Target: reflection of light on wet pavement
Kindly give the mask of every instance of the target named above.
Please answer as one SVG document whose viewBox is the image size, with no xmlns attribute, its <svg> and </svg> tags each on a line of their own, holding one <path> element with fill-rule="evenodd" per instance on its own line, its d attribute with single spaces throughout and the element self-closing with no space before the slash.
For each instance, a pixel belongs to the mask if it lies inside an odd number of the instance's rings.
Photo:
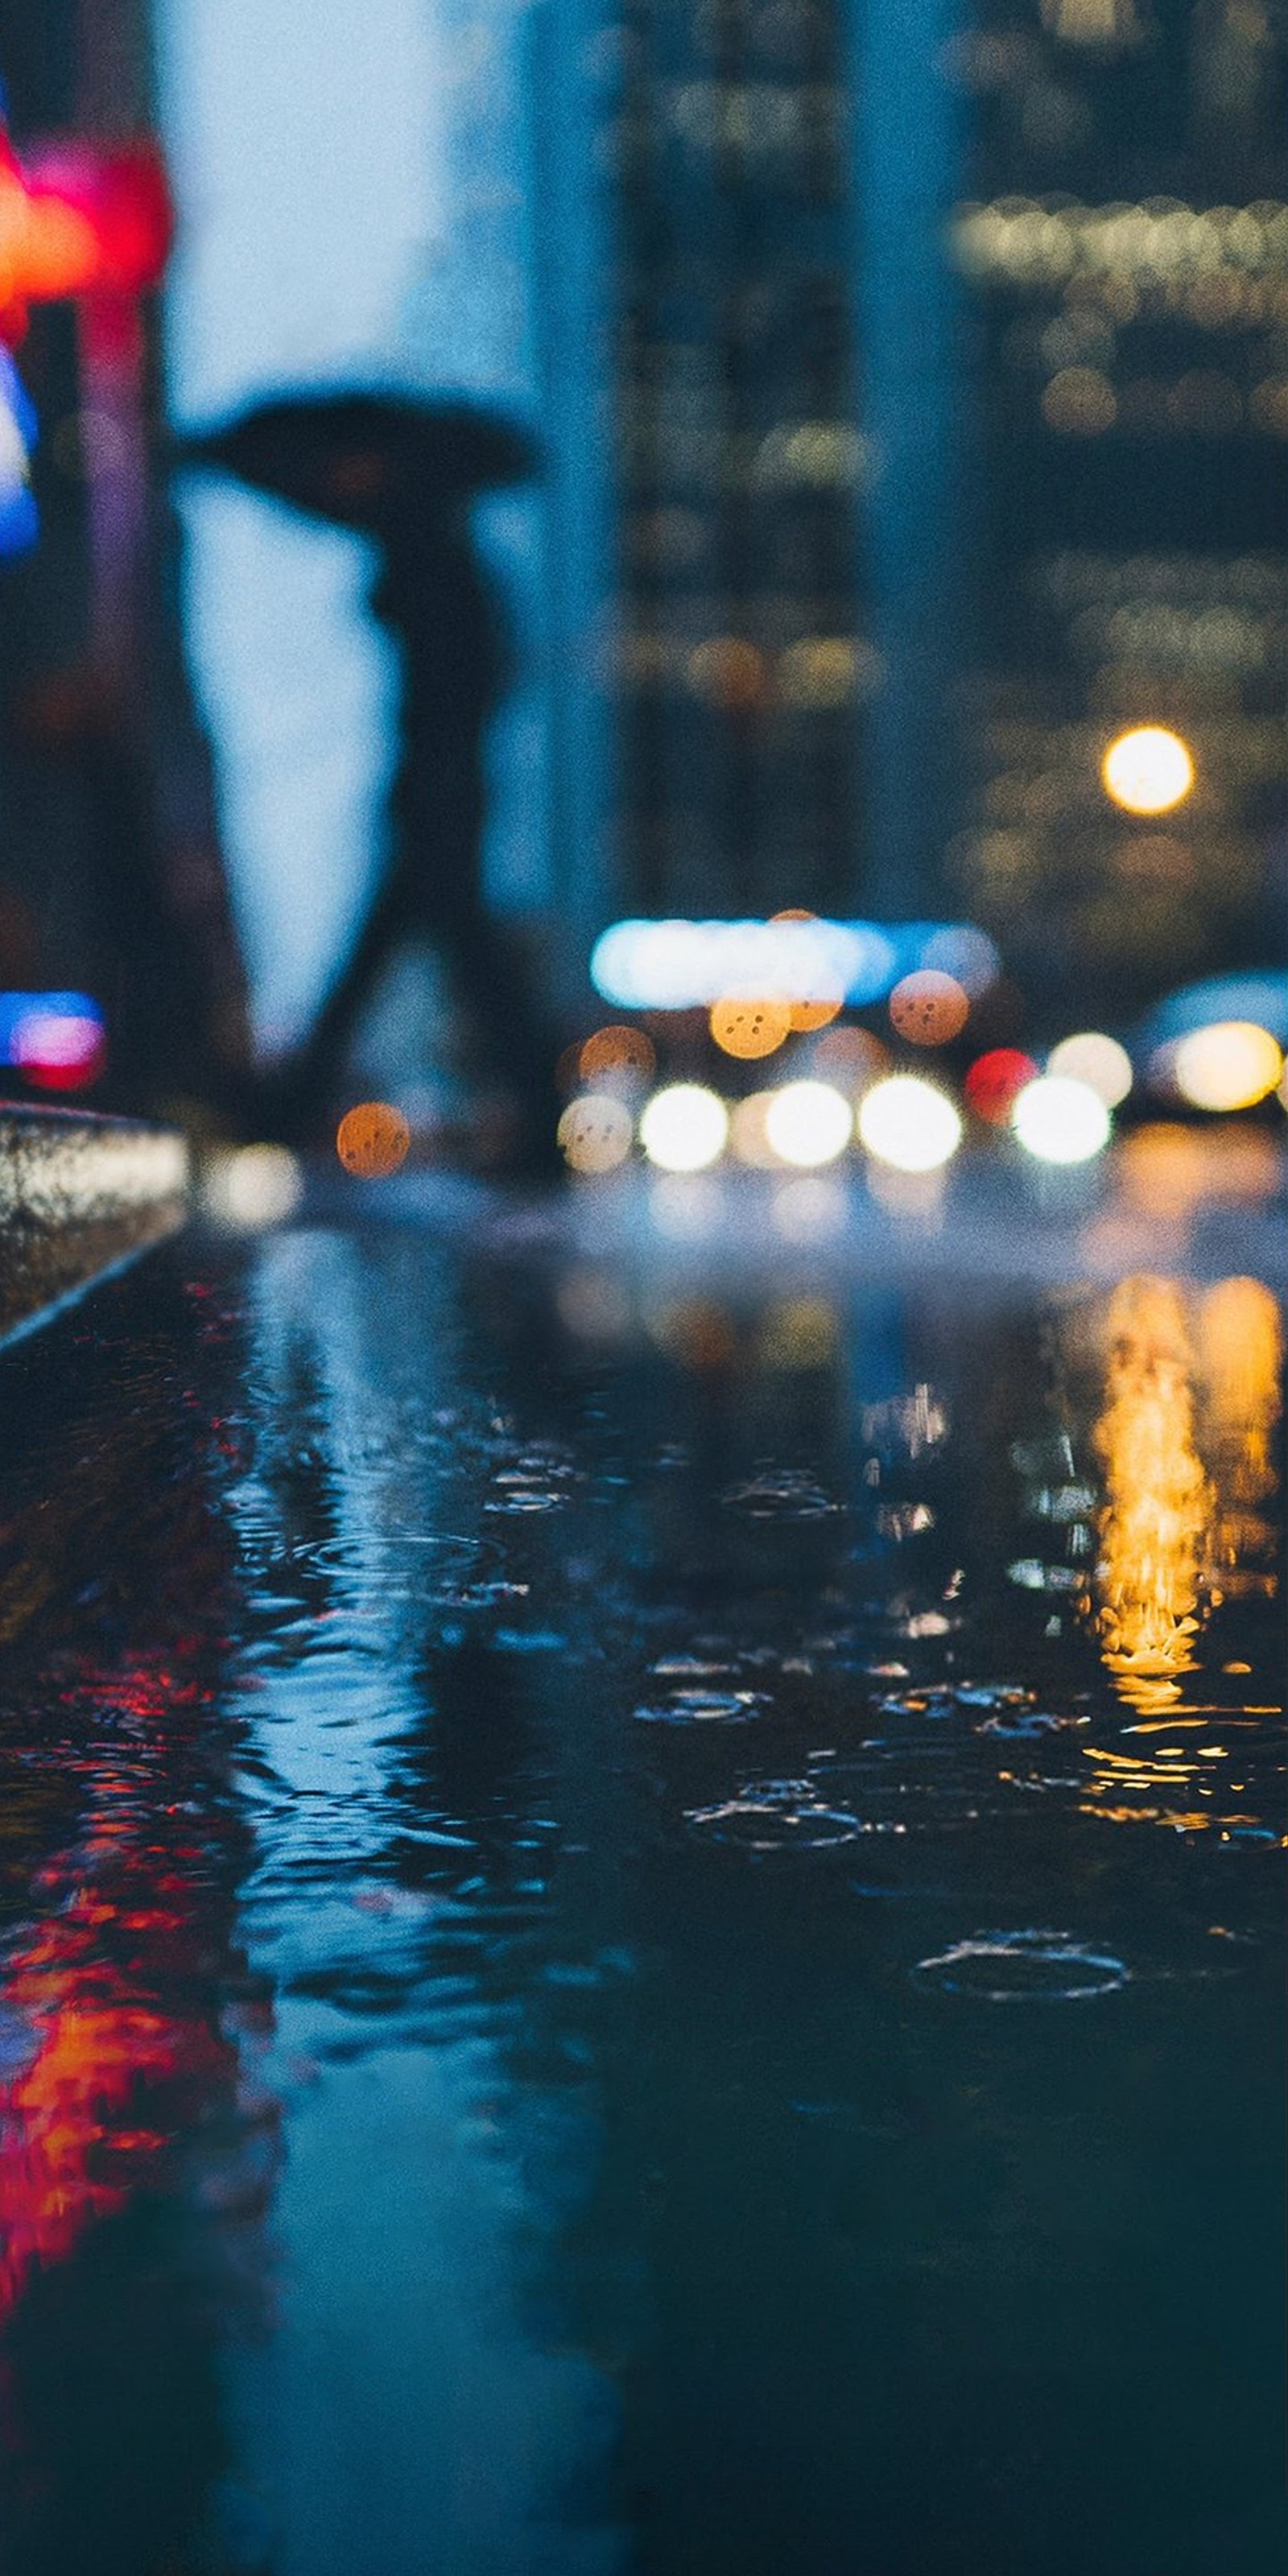
<svg viewBox="0 0 1288 2576">
<path fill-rule="evenodd" d="M 1180 1677 L 1194 1668 L 1193 1640 L 1199 1628 L 1200 1572 L 1212 1490 L 1194 1443 L 1193 1361 L 1180 1293 L 1172 1283 L 1141 1277 L 1122 1283 L 1111 1300 L 1108 1319 L 1109 1351 L 1105 1405 L 1096 1427 L 1095 1445 L 1106 1467 L 1106 1495 L 1100 1518 L 1100 1559 L 1095 1578 L 1095 1609 L 1102 1654 L 1125 1699 L 1145 1713 L 1180 1697 Z"/>
<path fill-rule="evenodd" d="M 1275 1591 L 1275 1530 L 1265 1508 L 1278 1486 L 1271 1444 L 1281 1408 L 1282 1335 L 1277 1301 L 1263 1283 L 1251 1278 L 1230 1278 L 1207 1290 L 1198 1307 L 1198 1335 L 1205 1390 L 1204 1442 L 1217 1489 L 1217 1510 L 1211 1541 L 1213 1580 L 1224 1592 Z"/>
</svg>

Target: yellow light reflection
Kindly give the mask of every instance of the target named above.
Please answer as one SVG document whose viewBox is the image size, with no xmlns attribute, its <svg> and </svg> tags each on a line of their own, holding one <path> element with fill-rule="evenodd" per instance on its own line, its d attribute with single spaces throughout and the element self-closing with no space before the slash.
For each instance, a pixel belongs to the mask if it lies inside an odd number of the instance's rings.
<svg viewBox="0 0 1288 2576">
<path fill-rule="evenodd" d="M 1198 1311 L 1198 1337 L 1205 1392 L 1205 1448 L 1216 1484 L 1218 1505 L 1210 1546 L 1213 1579 L 1225 1594 L 1274 1593 L 1275 1528 L 1265 1509 L 1278 1485 L 1272 1444 L 1281 1409 L 1282 1326 L 1278 1301 L 1264 1283 L 1249 1277 L 1230 1277 L 1206 1291 Z"/>
<path fill-rule="evenodd" d="M 1109 1350 L 1104 1409 L 1095 1428 L 1095 1447 L 1106 1468 L 1105 1502 L 1099 1515 L 1100 1555 L 1094 1582 L 1095 1619 L 1103 1659 L 1126 1702 L 1145 1714 L 1160 1713 L 1180 1697 L 1182 1675 L 1196 1668 L 1193 1642 L 1200 1628 L 1201 1576 L 1213 1493 L 1195 1444 L 1192 1352 L 1180 1295 L 1173 1283 L 1142 1275 L 1122 1282 L 1111 1299 L 1108 1318 Z"/>
<path fill-rule="evenodd" d="M 1133 813 L 1152 815 L 1171 810 L 1183 800 L 1193 787 L 1195 771 L 1190 748 L 1180 736 L 1161 726 L 1146 726 L 1133 729 L 1115 738 L 1104 754 L 1101 775 L 1107 793 L 1121 808 Z"/>
<path fill-rule="evenodd" d="M 762 1364 L 774 1370 L 812 1370 L 828 1366 L 836 1356 L 839 1336 L 838 1318 L 830 1302 L 818 1297 L 803 1297 L 770 1307 L 757 1338 L 757 1357 Z"/>
<path fill-rule="evenodd" d="M 1274 1091 L 1284 1071 L 1284 1062 L 1280 1047 L 1268 1031 L 1253 1022 L 1225 1021 L 1190 1032 L 1176 1047 L 1172 1070 L 1177 1091 L 1193 1106 L 1214 1112 L 1233 1111 L 1251 1107 Z"/>
</svg>

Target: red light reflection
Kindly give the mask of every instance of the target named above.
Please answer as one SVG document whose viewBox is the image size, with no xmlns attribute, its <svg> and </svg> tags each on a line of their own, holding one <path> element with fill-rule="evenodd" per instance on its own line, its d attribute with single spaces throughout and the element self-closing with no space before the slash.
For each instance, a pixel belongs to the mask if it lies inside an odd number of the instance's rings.
<svg viewBox="0 0 1288 2576">
<path fill-rule="evenodd" d="M 129 1673 L 95 1682 L 79 1700 L 102 1698 L 124 1717 L 144 1717 L 152 1733 L 132 1733 L 128 1759 L 115 1747 L 96 1760 L 84 1830 L 74 1845 L 42 1869 L 32 1891 L 40 1912 L 10 1956 L 0 1985 L 0 2327 L 21 2298 L 34 2272 L 66 2262 L 93 2225 L 120 2212 L 142 2191 L 165 2187 L 170 2149 L 215 2098 L 232 2096 L 239 2055 L 208 2012 L 175 1998 L 209 1989 L 210 1854 L 168 1785 L 174 1716 L 194 1698 L 194 1686 L 170 1688 L 165 1674 Z"/>
</svg>

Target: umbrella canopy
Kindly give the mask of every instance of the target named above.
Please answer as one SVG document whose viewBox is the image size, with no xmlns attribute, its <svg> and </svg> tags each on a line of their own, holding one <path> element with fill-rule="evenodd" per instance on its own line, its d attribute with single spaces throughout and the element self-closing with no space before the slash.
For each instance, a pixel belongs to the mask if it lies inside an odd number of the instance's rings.
<svg viewBox="0 0 1288 2576">
<path fill-rule="evenodd" d="M 467 404 L 429 404 L 408 395 L 352 390 L 285 395 L 254 405 L 223 424 L 176 436 L 169 451 L 175 467 L 218 469 L 313 516 L 379 536 L 394 522 L 453 509 L 476 492 L 529 479 L 537 468 L 536 444 L 517 423 Z"/>
</svg>

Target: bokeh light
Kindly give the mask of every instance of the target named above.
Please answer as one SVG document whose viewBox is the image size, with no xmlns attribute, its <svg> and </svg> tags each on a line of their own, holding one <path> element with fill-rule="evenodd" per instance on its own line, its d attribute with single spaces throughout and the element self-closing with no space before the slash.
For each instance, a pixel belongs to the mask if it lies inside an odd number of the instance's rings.
<svg viewBox="0 0 1288 2576">
<path fill-rule="evenodd" d="M 998 949 L 992 938 L 976 924 L 949 924 L 932 930 L 922 944 L 918 962 L 921 967 L 946 973 L 960 985 L 971 1000 L 978 999 L 990 990 L 1001 974 L 1001 961 Z"/>
<path fill-rule="evenodd" d="M 596 1030 L 577 1051 L 577 1069 L 582 1080 L 594 1087 L 601 1088 L 619 1083 L 627 1087 L 643 1085 L 653 1078 L 656 1068 L 656 1050 L 646 1032 L 634 1026 L 614 1024 Z"/>
<path fill-rule="evenodd" d="M 31 1086 L 45 1091 L 72 1092 L 90 1087 L 105 1070 L 107 1052 L 102 1013 L 89 997 L 74 993 L 0 995 L 0 1060 L 17 1066 Z"/>
<path fill-rule="evenodd" d="M 1217 1132 L 1169 1121 L 1152 1121 L 1124 1134 L 1116 1153 L 1116 1179 L 1126 1210 L 1162 1220 L 1186 1219 L 1204 1201 L 1249 1204 L 1273 1196 L 1281 1184 L 1281 1157 L 1275 1137 L 1264 1129 L 1239 1121 Z"/>
<path fill-rule="evenodd" d="M 1102 762 L 1102 779 L 1109 797 L 1128 812 L 1150 815 L 1166 812 L 1181 802 L 1194 784 L 1194 763 L 1187 743 L 1175 733 L 1160 726 L 1145 726 L 1125 732 L 1110 743 Z"/>
<path fill-rule="evenodd" d="M 795 1244 L 819 1243 L 842 1232 L 848 1214 L 846 1194 L 841 1182 L 835 1178 L 801 1177 L 780 1181 L 771 1195 L 770 1220 L 776 1234 L 784 1241 Z"/>
<path fill-rule="evenodd" d="M 1132 1087 L 1133 1067 L 1126 1048 L 1107 1034 L 1088 1031 L 1070 1036 L 1055 1047 L 1048 1058 L 1047 1071 L 1050 1075 L 1067 1077 L 1084 1084 L 1097 1093 L 1107 1108 L 1113 1109 L 1127 1097 Z"/>
<path fill-rule="evenodd" d="M 951 1042 L 965 1025 L 970 1009 L 969 997 L 955 977 L 936 968 L 922 968 L 900 979 L 891 992 L 888 1006 L 891 1022 L 897 1033 L 910 1044 L 933 1048 Z"/>
<path fill-rule="evenodd" d="M 792 1029 L 792 1008 L 787 1002 L 778 1000 L 756 1000 L 725 997 L 713 1004 L 709 1017 L 710 1034 L 714 1042 L 723 1052 L 737 1059 L 753 1060 L 769 1055 L 782 1046 Z"/>
<path fill-rule="evenodd" d="M 630 1300 L 623 1283 L 610 1272 L 587 1266 L 571 1269 L 557 1283 L 554 1302 L 562 1324 L 579 1339 L 610 1344 L 625 1339 L 633 1323 Z"/>
<path fill-rule="evenodd" d="M 707 1087 L 689 1082 L 662 1088 L 649 1099 L 640 1123 L 640 1142 L 649 1161 L 664 1171 L 679 1173 L 702 1171 L 718 1159 L 728 1139 L 729 1119 L 725 1104 Z"/>
<path fill-rule="evenodd" d="M 401 1167 L 410 1147 L 410 1131 L 405 1117 L 392 1103 L 369 1101 L 355 1105 L 341 1118 L 336 1137 L 336 1151 L 343 1166 L 354 1176 L 370 1179 L 389 1177 Z"/>
<path fill-rule="evenodd" d="M 1048 426 L 1060 434 L 1091 437 L 1102 435 L 1114 427 L 1118 416 L 1118 402 L 1111 383 L 1101 370 L 1080 365 L 1061 369 L 1045 387 L 1041 397 L 1041 409 Z"/>
<path fill-rule="evenodd" d="M 30 482 L 30 451 L 36 435 L 36 414 L 8 352 L 0 346 L 0 557 L 22 554 L 35 540 L 38 530 L 38 513 Z"/>
<path fill-rule="evenodd" d="M 865 1093 L 858 1110 L 858 1132 L 863 1145 L 879 1160 L 904 1173 L 933 1172 L 949 1160 L 961 1142 L 961 1120 L 953 1101 L 941 1090 L 916 1075 L 893 1075 L 878 1082 Z"/>
<path fill-rule="evenodd" d="M 720 1179 L 710 1171 L 663 1171 L 650 1184 L 648 1203 L 650 1218 L 655 1231 L 668 1240 L 688 1243 L 705 1242 L 724 1220 L 725 1204 Z"/>
<path fill-rule="evenodd" d="M 1104 1099 L 1086 1083 L 1061 1075 L 1045 1075 L 1027 1085 L 1017 1096 L 1011 1115 L 1012 1128 L 1021 1146 L 1038 1160 L 1061 1166 L 1071 1166 L 1090 1160 L 1107 1145 L 1112 1127 Z"/>
<path fill-rule="evenodd" d="M 1009 1123 L 1012 1108 L 1020 1091 L 1037 1076 L 1038 1067 L 1035 1061 L 1021 1050 L 1012 1048 L 998 1048 L 987 1051 L 973 1062 L 966 1074 L 963 1088 L 968 1105 L 975 1114 L 987 1123 L 1001 1126 Z"/>
<path fill-rule="evenodd" d="M 297 1210 L 303 1195 L 303 1174 L 295 1155 L 281 1145 L 262 1143 L 212 1154 L 203 1177 L 202 1200 L 206 1213 L 218 1224 L 233 1230 L 256 1231 L 285 1221 Z"/>
<path fill-rule="evenodd" d="M 1228 1021 L 1211 1024 L 1188 1034 L 1176 1045 L 1171 1067 L 1175 1088 L 1192 1107 L 1224 1113 L 1250 1107 L 1274 1091 L 1285 1070 L 1281 1049 L 1269 1032 L 1254 1022 Z"/>
<path fill-rule="evenodd" d="M 889 1069 L 891 1058 L 881 1041 L 865 1029 L 847 1026 L 830 1029 L 818 1038 L 809 1055 L 811 1070 L 817 1078 L 826 1080 L 845 1090 L 853 1097 L 858 1095 Z"/>
<path fill-rule="evenodd" d="M 688 684 L 695 695 L 725 713 L 742 713 L 758 707 L 766 694 L 768 678 L 764 657 L 751 642 L 735 636 L 722 636 L 703 641 L 689 654 L 686 669 Z"/>
<path fill-rule="evenodd" d="M 729 1147 L 735 1160 L 749 1168 L 767 1170 L 779 1168 L 779 1158 L 769 1141 L 767 1133 L 767 1114 L 776 1096 L 773 1091 L 763 1090 L 748 1095 L 735 1103 L 730 1114 Z"/>
<path fill-rule="evenodd" d="M 790 1003 L 789 1026 L 792 1033 L 807 1034 L 823 1030 L 838 1016 L 844 1005 L 844 990 L 838 978 L 837 990 L 826 995 L 816 995 L 809 999 L 796 998 Z M 786 908 L 770 916 L 771 924 L 814 921 L 818 916 L 803 908 Z"/>
<path fill-rule="evenodd" d="M 757 1357 L 763 1365 L 776 1369 L 805 1370 L 828 1367 L 835 1358 L 840 1338 L 840 1324 L 835 1308 L 823 1297 L 809 1296 L 789 1299 L 768 1309 L 757 1337 Z M 828 1194 L 828 1183 L 797 1182 L 784 1185 L 783 1195 L 805 1192 Z"/>
<path fill-rule="evenodd" d="M 830 1084 L 805 1078 L 785 1085 L 774 1093 L 764 1121 L 768 1143 L 783 1161 L 807 1170 L 831 1162 L 844 1151 L 852 1132 L 852 1113 L 848 1100 Z"/>
<path fill-rule="evenodd" d="M 579 1096 L 567 1105 L 558 1123 L 557 1141 L 571 1170 L 586 1176 L 601 1175 L 619 1167 L 631 1151 L 634 1129 L 631 1114 L 624 1102 L 611 1092 L 594 1092 Z"/>
</svg>

